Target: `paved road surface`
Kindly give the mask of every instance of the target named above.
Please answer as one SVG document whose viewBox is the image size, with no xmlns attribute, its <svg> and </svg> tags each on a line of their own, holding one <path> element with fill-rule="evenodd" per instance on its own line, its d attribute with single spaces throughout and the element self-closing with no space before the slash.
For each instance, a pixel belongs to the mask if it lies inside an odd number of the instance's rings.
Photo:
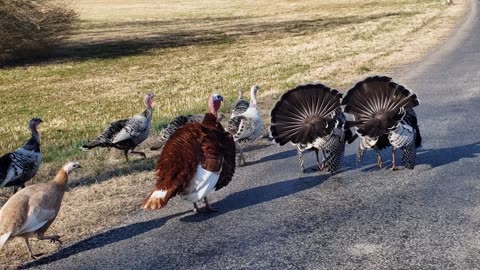
<svg viewBox="0 0 480 270">
<path fill-rule="evenodd" d="M 57 253 L 38 261 L 37 269 L 286 269 L 480 269 L 480 20 L 475 12 L 471 12 L 469 22 L 459 30 L 457 36 L 419 65 L 413 65 L 395 76 L 396 80 L 417 92 L 422 102 L 417 111 L 425 144 L 418 154 L 418 164 L 414 171 L 404 170 L 393 172 L 388 169 L 376 169 L 374 152 L 370 151 L 360 168 L 354 168 L 354 152 L 357 145 L 348 147 L 345 172 L 333 176 L 315 173 L 299 174 L 293 147 L 269 146 L 249 152 L 247 157 L 254 164 L 239 170 L 232 184 L 211 197 L 221 213 L 196 215 L 189 212 L 191 205 L 177 198 L 165 210 L 138 214 L 124 226 L 110 230 L 65 248 Z M 310 152 L 306 164 L 314 165 L 314 155 Z M 384 151 L 384 159 L 390 164 L 390 151 Z"/>
</svg>

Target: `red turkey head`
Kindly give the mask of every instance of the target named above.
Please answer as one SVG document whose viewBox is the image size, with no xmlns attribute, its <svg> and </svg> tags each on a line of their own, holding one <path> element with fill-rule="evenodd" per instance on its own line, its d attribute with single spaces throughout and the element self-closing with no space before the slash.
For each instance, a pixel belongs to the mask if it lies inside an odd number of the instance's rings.
<svg viewBox="0 0 480 270">
<path fill-rule="evenodd" d="M 216 116 L 218 115 L 218 111 L 221 105 L 221 103 L 224 99 L 223 98 L 220 94 L 214 94 L 209 98 L 209 102 L 208 104 L 210 112 Z"/>
<path fill-rule="evenodd" d="M 153 93 L 149 93 L 144 96 L 144 101 L 146 108 L 151 108 L 152 106 L 153 99 L 155 96 L 155 94 Z"/>
</svg>

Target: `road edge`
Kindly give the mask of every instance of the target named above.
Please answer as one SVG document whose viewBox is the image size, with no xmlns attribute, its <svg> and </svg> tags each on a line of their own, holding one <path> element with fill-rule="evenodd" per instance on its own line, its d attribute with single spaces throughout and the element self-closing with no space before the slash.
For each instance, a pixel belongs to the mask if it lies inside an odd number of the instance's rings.
<svg viewBox="0 0 480 270">
<path fill-rule="evenodd" d="M 471 32 L 478 13 L 478 0 L 470 0 L 467 8 L 469 9 L 466 15 L 457 24 L 452 30 L 452 31 L 447 37 L 445 41 L 429 49 L 425 55 L 418 60 L 398 68 L 393 72 L 400 81 L 410 81 L 424 73 L 427 69 L 441 61 L 442 56 L 447 55 L 460 46 L 462 42 L 467 38 L 469 33 Z"/>
</svg>

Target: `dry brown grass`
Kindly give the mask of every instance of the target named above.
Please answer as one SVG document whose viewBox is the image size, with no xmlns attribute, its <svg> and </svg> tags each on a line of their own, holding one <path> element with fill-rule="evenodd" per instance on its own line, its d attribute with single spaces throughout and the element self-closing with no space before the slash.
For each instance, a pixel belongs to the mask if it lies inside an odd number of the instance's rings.
<svg viewBox="0 0 480 270">
<path fill-rule="evenodd" d="M 219 92 L 233 101 L 238 87 L 247 89 L 255 82 L 261 86 L 259 96 L 265 119 L 272 103 L 287 88 L 303 82 L 320 81 L 331 86 L 343 88 L 370 74 L 389 73 L 397 67 L 411 63 L 447 36 L 458 20 L 465 13 L 467 0 L 455 1 L 455 5 L 445 6 L 441 0 L 413 1 L 372 0 L 276 1 L 274 6 L 270 1 L 225 1 L 221 0 L 195 1 L 129 1 L 111 0 L 95 1 L 79 0 L 72 3 L 82 18 L 81 28 L 58 54 L 55 62 L 0 71 L 0 153 L 12 150 L 23 142 L 28 136 L 25 125 L 32 115 L 41 116 L 46 122 L 42 128 L 43 150 L 47 161 L 34 181 L 46 181 L 66 159 L 79 158 L 87 169 L 73 177 L 84 185 L 75 186 L 66 196 L 61 213 L 50 231 L 62 235 L 67 244 L 98 231 L 120 223 L 126 215 L 137 209 L 153 182 L 153 158 L 128 164 L 121 159 L 112 159 L 105 149 L 81 154 L 77 150 L 82 140 L 94 137 L 111 120 L 129 116 L 142 110 L 141 97 L 145 92 L 153 90 L 157 93 L 154 118 L 155 123 L 185 112 L 198 112 L 204 110 L 206 97 L 213 92 Z M 0 254 L 0 264 L 27 259 L 23 245 L 18 241 L 11 241 Z M 34 248 L 55 251 L 51 244 L 35 244 Z"/>
</svg>

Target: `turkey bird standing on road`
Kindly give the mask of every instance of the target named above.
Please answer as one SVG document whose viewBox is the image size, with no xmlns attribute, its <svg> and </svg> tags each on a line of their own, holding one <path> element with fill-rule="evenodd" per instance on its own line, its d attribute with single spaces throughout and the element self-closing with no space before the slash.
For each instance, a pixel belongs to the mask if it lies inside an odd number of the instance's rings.
<svg viewBox="0 0 480 270">
<path fill-rule="evenodd" d="M 244 112 L 230 119 L 228 123 L 227 130 L 233 135 L 235 142 L 239 145 L 240 149 L 239 161 L 239 165 L 245 165 L 246 163 L 243 153 L 243 148 L 245 144 L 252 142 L 256 140 L 261 137 L 262 133 L 262 119 L 259 111 L 257 108 L 257 100 L 256 96 L 259 89 L 258 85 L 254 85 L 251 89 L 251 97 L 248 109 Z"/>
<path fill-rule="evenodd" d="M 238 99 L 231 105 L 230 110 L 231 115 L 230 118 L 231 119 L 243 113 L 248 109 L 249 105 L 249 101 L 243 98 L 243 93 L 241 89 L 240 89 L 238 93 L 239 93 Z"/>
<path fill-rule="evenodd" d="M 146 108 L 143 113 L 134 116 L 128 119 L 119 120 L 111 123 L 99 137 L 87 144 L 83 145 L 82 149 L 91 149 L 97 147 L 111 147 L 122 150 L 128 163 L 128 152 L 146 157 L 145 153 L 137 151 L 132 151 L 147 138 L 150 132 L 153 110 L 152 105 L 153 99 L 155 95 L 153 93 L 149 93 L 144 97 L 144 101 Z"/>
<path fill-rule="evenodd" d="M 396 170 L 395 149 L 402 149 L 403 155 L 403 162 L 406 168 L 413 169 L 416 163 L 416 148 L 421 145 L 421 138 L 416 115 L 412 107 L 418 106 L 419 102 L 416 96 L 402 86 L 391 81 L 391 78 L 383 76 L 370 77 L 358 83 L 351 89 L 347 93 L 341 104 L 345 105 L 344 112 L 354 115 L 355 121 L 349 121 L 347 125 L 356 127 L 361 140 L 357 155 L 357 164 L 361 160 L 365 151 L 369 148 L 376 149 L 378 166 L 382 168 L 382 159 L 379 151 L 392 145 L 392 170 Z"/>
<path fill-rule="evenodd" d="M 38 170 L 42 160 L 42 155 L 40 149 L 40 135 L 38 131 L 38 127 L 43 121 L 39 118 L 32 118 L 29 123 L 29 128 L 32 132 L 32 136 L 25 145 L 13 152 L 5 154 L 4 156 L 0 157 L 0 179 L 1 187 L 14 186 L 15 193 L 19 187 L 24 189 L 25 185 L 25 182 L 33 178 Z"/>
<path fill-rule="evenodd" d="M 210 211 L 214 210 L 208 202 L 207 196 L 211 191 L 220 189 L 228 184 L 231 180 L 235 171 L 235 145 L 232 135 L 225 131 L 218 121 L 218 111 L 224 98 L 219 95 L 215 94 L 210 97 L 209 102 L 210 113 L 206 114 L 202 123 L 190 123 L 178 129 L 165 144 L 157 162 L 156 171 L 156 185 L 143 204 L 143 208 L 147 210 L 159 209 L 166 206 L 170 198 L 179 194 L 186 200 L 192 202 L 196 211 L 206 210 Z M 204 209 L 198 208 L 197 202 L 203 199 L 206 205 Z"/>
<path fill-rule="evenodd" d="M 344 128 L 345 120 L 345 116 L 340 108 L 340 100 L 342 95 L 338 91 L 321 84 L 309 84 L 296 87 L 283 94 L 280 99 L 275 105 L 271 112 L 271 133 L 275 141 L 281 145 L 291 142 L 297 146 L 298 159 L 301 171 L 304 172 L 304 163 L 302 153 L 305 150 L 314 150 L 316 155 L 318 170 L 327 170 L 332 173 L 336 173 L 340 170 L 345 148 L 345 142 L 351 143 L 354 139 L 350 130 Z M 320 149 L 323 153 L 324 159 L 321 164 L 318 153 Z"/>
</svg>

